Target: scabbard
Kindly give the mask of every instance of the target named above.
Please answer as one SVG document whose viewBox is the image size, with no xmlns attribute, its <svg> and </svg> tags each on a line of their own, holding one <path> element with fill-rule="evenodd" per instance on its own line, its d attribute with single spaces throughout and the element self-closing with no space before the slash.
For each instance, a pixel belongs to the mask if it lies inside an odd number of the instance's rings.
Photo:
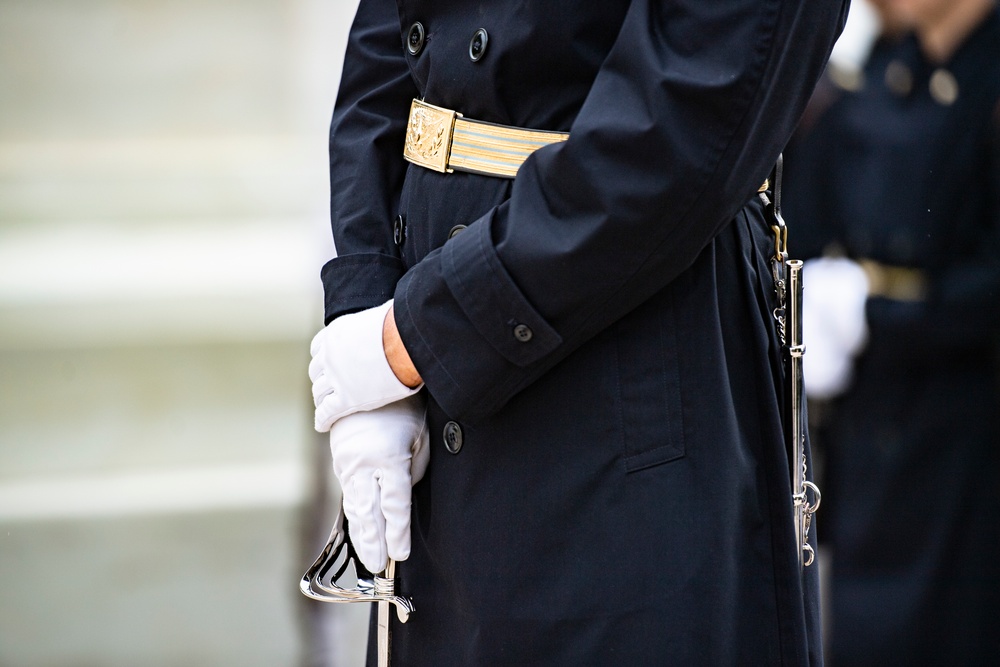
<svg viewBox="0 0 1000 667">
<path fill-rule="evenodd" d="M 773 314 L 784 356 L 786 375 L 783 396 L 783 426 L 786 452 L 789 459 L 795 545 L 800 569 L 810 565 L 814 559 L 814 552 L 808 541 L 811 518 L 820 505 L 820 491 L 808 478 L 805 447 L 806 437 L 806 403 L 803 374 L 803 359 L 806 349 L 803 341 L 802 322 L 803 282 L 802 278 L 803 262 L 799 260 L 789 260 L 787 250 L 787 227 L 780 213 L 780 200 L 782 173 L 782 159 L 780 155 L 775 165 L 774 198 L 773 202 L 765 192 L 759 193 L 774 234 L 774 255 L 771 262 L 777 304 Z M 810 503 L 808 495 L 810 490 L 815 502 Z"/>
<path fill-rule="evenodd" d="M 806 563 L 807 526 L 806 471 L 805 441 L 806 437 L 806 410 L 802 363 L 805 350 L 803 343 L 801 310 L 803 294 L 802 269 L 804 263 L 800 260 L 787 260 L 785 264 L 788 283 L 787 294 L 787 316 L 786 327 L 789 381 L 789 387 L 787 395 L 789 422 L 787 432 L 791 469 L 795 534 L 800 567 L 811 563 L 811 556 Z"/>
</svg>

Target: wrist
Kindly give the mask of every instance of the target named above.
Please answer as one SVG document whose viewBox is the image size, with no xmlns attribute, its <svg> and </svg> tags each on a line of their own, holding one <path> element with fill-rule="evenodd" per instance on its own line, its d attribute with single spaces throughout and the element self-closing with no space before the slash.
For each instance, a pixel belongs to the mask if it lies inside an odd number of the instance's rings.
<svg viewBox="0 0 1000 667">
<path fill-rule="evenodd" d="M 413 363 L 400 337 L 394 318 L 394 310 L 391 306 L 383 320 L 382 341 L 385 355 L 390 368 L 398 380 L 404 385 L 411 388 L 419 386 L 422 380 Z"/>
</svg>

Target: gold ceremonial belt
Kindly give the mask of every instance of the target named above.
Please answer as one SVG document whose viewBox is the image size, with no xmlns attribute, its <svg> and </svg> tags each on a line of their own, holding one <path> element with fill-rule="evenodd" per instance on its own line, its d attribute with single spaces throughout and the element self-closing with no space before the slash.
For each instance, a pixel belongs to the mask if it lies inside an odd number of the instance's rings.
<svg viewBox="0 0 1000 667">
<path fill-rule="evenodd" d="M 530 154 L 541 147 L 568 139 L 568 133 L 520 128 L 466 118 L 456 111 L 442 108 L 414 99 L 411 105 L 404 148 L 404 158 L 413 163 L 441 173 L 460 171 L 505 178 L 514 178 L 520 166 Z"/>
<path fill-rule="evenodd" d="M 869 281 L 869 296 L 878 296 L 899 301 L 922 301 L 926 295 L 928 278 L 923 271 L 911 268 L 885 265 L 869 259 L 860 259 L 859 263 Z"/>
<path fill-rule="evenodd" d="M 403 153 L 405 159 L 412 163 L 441 173 L 466 172 L 505 178 L 514 178 L 520 166 L 532 152 L 547 145 L 568 140 L 569 133 L 521 128 L 467 118 L 457 111 L 435 106 L 414 98 L 411 104 Z M 757 192 L 763 192 L 770 187 L 766 179 Z"/>
</svg>

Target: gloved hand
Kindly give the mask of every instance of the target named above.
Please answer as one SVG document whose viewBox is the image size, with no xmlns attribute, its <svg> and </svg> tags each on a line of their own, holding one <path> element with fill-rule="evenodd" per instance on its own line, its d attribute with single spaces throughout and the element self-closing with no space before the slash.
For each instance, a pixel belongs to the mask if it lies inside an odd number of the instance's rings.
<svg viewBox="0 0 1000 667">
<path fill-rule="evenodd" d="M 418 394 L 373 410 L 357 412 L 341 418 L 330 428 L 330 442 L 334 473 L 342 488 L 344 513 L 348 521 L 350 538 L 360 560 L 373 574 L 385 570 L 388 556 L 399 562 L 408 558 L 410 551 L 410 523 L 412 486 L 424 476 L 429 459 L 429 439 L 424 398 Z"/>
<path fill-rule="evenodd" d="M 384 352 L 382 340 L 383 322 L 394 301 L 390 300 L 380 306 L 336 318 L 313 338 L 310 348 L 312 359 L 308 369 L 315 405 L 315 429 L 321 432 L 329 430 L 332 424 L 342 417 L 360 411 L 371 410 L 415 394 L 421 386 L 410 388 L 401 383 L 390 368 Z"/>
<path fill-rule="evenodd" d="M 803 363 L 804 382 L 807 395 L 812 398 L 825 399 L 838 395 L 846 389 L 852 378 L 854 358 L 864 348 L 868 333 L 865 311 L 869 288 L 868 280 L 860 264 L 845 258 L 821 258 L 805 262 L 803 269 L 803 293 L 802 316 L 803 338 L 806 348 Z"/>
</svg>

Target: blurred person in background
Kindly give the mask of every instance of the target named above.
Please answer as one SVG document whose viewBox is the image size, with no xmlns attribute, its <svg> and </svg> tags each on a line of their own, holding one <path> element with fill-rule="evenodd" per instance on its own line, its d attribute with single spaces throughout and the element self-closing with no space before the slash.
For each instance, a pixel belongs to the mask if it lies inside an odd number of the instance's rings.
<svg viewBox="0 0 1000 667">
<path fill-rule="evenodd" d="M 403 665 L 819 664 L 816 567 L 801 571 L 778 392 L 782 381 L 769 259 L 775 241 L 758 194 L 819 77 L 847 9 L 844 0 L 466 2 L 362 0 L 350 37 L 330 141 L 333 228 L 338 254 L 323 270 L 328 325 L 314 340 L 311 370 L 319 431 L 329 430 L 335 472 L 342 485 L 351 539 L 364 565 L 375 572 L 399 559 L 399 591 L 412 596 L 417 609 L 406 625 L 393 628 L 392 661 Z"/>
<path fill-rule="evenodd" d="M 882 0 L 875 5 L 887 29 L 874 44 L 864 69 L 852 77 L 833 72 L 788 150 L 785 212 L 795 236 L 793 255 L 827 255 L 806 263 L 804 321 L 806 386 L 814 406 L 823 408 L 816 439 L 825 455 L 823 540 L 831 549 L 828 656 L 834 665 L 995 665 L 1000 649 L 1000 379 L 997 367 L 1000 333 L 1000 17 L 994 0 Z"/>
</svg>

